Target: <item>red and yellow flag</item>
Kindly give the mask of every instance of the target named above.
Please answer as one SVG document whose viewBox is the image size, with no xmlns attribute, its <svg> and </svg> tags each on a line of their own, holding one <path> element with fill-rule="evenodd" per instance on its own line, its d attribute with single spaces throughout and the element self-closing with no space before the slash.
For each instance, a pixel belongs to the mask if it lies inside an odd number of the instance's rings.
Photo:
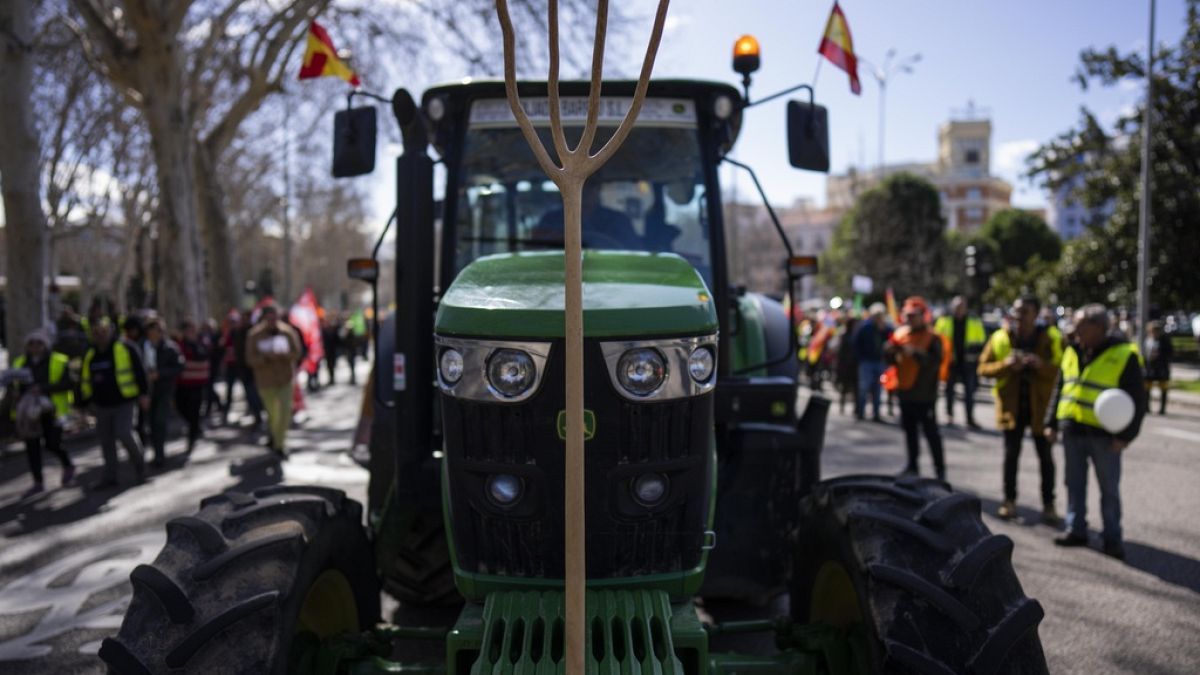
<svg viewBox="0 0 1200 675">
<path fill-rule="evenodd" d="M 356 73 L 337 56 L 337 51 L 325 29 L 313 20 L 308 31 L 306 49 L 299 75 L 300 80 L 329 76 L 334 76 L 345 80 L 354 87 L 360 86 L 361 82 Z"/>
<path fill-rule="evenodd" d="M 857 72 L 857 59 L 853 49 L 853 45 L 850 30 L 844 14 L 835 0 L 818 52 L 849 75 L 851 92 L 857 95 L 861 93 L 861 86 Z"/>
</svg>

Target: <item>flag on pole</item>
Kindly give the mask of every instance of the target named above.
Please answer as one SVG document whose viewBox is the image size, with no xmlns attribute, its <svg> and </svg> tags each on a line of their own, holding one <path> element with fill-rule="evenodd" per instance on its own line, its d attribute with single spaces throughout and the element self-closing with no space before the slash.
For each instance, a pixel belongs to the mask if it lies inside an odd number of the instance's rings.
<svg viewBox="0 0 1200 675">
<path fill-rule="evenodd" d="M 900 326 L 900 317 L 894 293 L 892 288 L 888 287 L 885 293 L 885 300 L 888 314 L 895 326 Z"/>
<path fill-rule="evenodd" d="M 861 92 L 861 86 L 857 71 L 857 58 L 854 52 L 850 30 L 844 14 L 835 0 L 818 52 L 838 67 L 846 71 L 850 79 L 850 90 L 858 96 Z"/>
<path fill-rule="evenodd" d="M 338 57 L 337 51 L 325 29 L 316 22 L 312 20 L 307 36 L 306 50 L 304 56 L 298 79 L 302 80 L 327 76 L 334 76 L 345 80 L 354 87 L 360 86 L 361 82 L 354 70 Z"/>
</svg>

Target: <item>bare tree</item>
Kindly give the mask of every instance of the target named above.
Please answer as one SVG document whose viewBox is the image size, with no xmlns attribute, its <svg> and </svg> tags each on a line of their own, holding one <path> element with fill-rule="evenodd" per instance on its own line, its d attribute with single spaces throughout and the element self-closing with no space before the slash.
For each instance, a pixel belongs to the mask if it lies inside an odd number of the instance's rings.
<svg viewBox="0 0 1200 675">
<path fill-rule="evenodd" d="M 25 334 L 45 323 L 46 218 L 42 207 L 39 180 L 41 145 L 32 110 L 33 52 L 33 8 L 28 0 L 0 0 L 0 94 L 4 99 L 0 109 L 0 175 L 6 224 L 7 299 L 6 331 L 10 344 L 19 344 Z"/>
</svg>

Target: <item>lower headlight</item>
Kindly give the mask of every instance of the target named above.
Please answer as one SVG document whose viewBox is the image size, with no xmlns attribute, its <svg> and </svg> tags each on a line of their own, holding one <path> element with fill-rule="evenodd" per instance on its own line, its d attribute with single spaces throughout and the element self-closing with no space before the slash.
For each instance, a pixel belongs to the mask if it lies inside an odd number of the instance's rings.
<svg viewBox="0 0 1200 675">
<path fill-rule="evenodd" d="M 706 346 L 701 346 L 691 352 L 688 365 L 690 376 L 698 383 L 704 383 L 708 381 L 712 375 L 714 368 L 715 361 L 712 350 Z"/>
<path fill-rule="evenodd" d="M 668 480 L 665 476 L 655 473 L 648 473 L 637 477 L 632 483 L 632 491 L 634 500 L 643 506 L 652 507 L 662 502 L 668 493 Z"/>
<path fill-rule="evenodd" d="M 439 369 L 443 382 L 448 385 L 454 385 L 461 379 L 464 368 L 463 358 L 461 353 L 455 349 L 448 348 L 443 351 L 439 360 Z"/>
<path fill-rule="evenodd" d="M 649 348 L 636 348 L 628 351 L 623 354 L 617 364 L 617 378 L 621 386 L 630 393 L 639 396 L 647 396 L 654 393 L 663 383 L 666 377 L 666 368 L 664 359 L 657 349 Z"/>
<path fill-rule="evenodd" d="M 487 376 L 489 383 L 495 392 L 504 397 L 512 398 L 522 395 L 532 387 L 536 379 L 536 367 L 532 358 L 523 351 L 515 349 L 499 349 L 489 358 L 487 366 Z"/>
<path fill-rule="evenodd" d="M 498 506 L 506 507 L 511 506 L 521 499 L 523 492 L 523 482 L 521 478 L 508 474 L 498 474 L 488 477 L 486 484 L 487 497 Z"/>
</svg>

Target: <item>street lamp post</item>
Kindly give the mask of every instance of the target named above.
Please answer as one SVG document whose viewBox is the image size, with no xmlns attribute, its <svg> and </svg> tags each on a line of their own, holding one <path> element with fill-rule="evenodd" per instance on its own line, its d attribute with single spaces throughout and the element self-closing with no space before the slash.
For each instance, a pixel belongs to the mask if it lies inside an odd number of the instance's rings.
<svg viewBox="0 0 1200 675">
<path fill-rule="evenodd" d="M 1138 298 L 1137 302 L 1138 316 L 1137 336 L 1138 344 L 1144 347 L 1147 334 L 1146 328 L 1149 318 L 1149 299 L 1148 276 L 1150 244 L 1151 198 L 1152 193 L 1151 178 L 1151 152 L 1153 113 L 1153 79 L 1154 57 L 1155 0 L 1149 0 L 1149 35 L 1146 77 L 1146 98 L 1144 110 L 1141 168 L 1141 196 L 1139 214 L 1138 281 Z"/>
<path fill-rule="evenodd" d="M 881 180 L 883 176 L 885 149 L 885 130 L 887 85 L 892 76 L 897 73 L 911 73 L 914 65 L 920 61 L 922 57 L 920 53 L 913 54 L 902 58 L 896 59 L 897 51 L 894 47 L 887 51 L 884 60 L 880 66 L 876 66 L 866 59 L 860 57 L 859 61 L 866 65 L 870 73 L 878 83 L 880 94 L 878 166 Z"/>
</svg>

